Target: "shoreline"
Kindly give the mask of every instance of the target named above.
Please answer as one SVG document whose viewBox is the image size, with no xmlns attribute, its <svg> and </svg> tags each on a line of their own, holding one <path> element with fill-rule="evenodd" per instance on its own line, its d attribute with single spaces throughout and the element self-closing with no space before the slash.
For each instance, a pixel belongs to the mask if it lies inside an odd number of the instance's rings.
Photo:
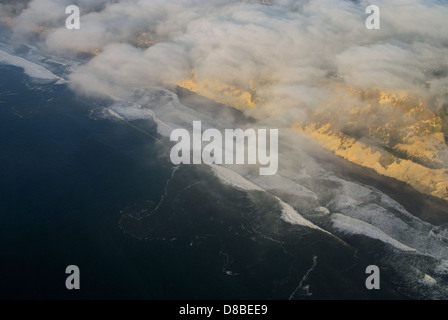
<svg viewBox="0 0 448 320">
<path fill-rule="evenodd" d="M 405 208 L 408 212 L 424 221 L 437 226 L 448 223 L 448 201 L 429 195 L 422 193 L 418 191 L 408 184 L 393 178 L 381 175 L 370 168 L 364 167 L 349 161 L 339 156 L 312 141 L 313 147 L 307 146 L 304 148 L 316 161 L 320 165 L 325 169 L 331 171 L 338 177 L 376 188 L 396 201 Z"/>
<path fill-rule="evenodd" d="M 408 212 L 422 220 L 437 226 L 439 225 L 448 224 L 448 201 L 429 195 L 419 192 L 407 183 L 390 177 L 384 176 L 369 168 L 351 162 L 333 153 L 305 136 L 301 136 L 311 143 L 304 144 L 303 149 L 323 168 L 334 173 L 338 177 L 376 188 L 402 205 Z M 177 87 L 176 93 L 181 103 L 191 108 L 199 110 L 211 114 L 218 112 L 226 112 L 231 114 L 234 121 L 237 125 L 254 123 L 256 120 L 246 115 L 241 111 L 232 107 L 224 105 L 181 87 Z M 222 107 L 226 107 L 226 111 L 221 110 Z M 195 104 L 200 102 L 200 106 Z"/>
</svg>

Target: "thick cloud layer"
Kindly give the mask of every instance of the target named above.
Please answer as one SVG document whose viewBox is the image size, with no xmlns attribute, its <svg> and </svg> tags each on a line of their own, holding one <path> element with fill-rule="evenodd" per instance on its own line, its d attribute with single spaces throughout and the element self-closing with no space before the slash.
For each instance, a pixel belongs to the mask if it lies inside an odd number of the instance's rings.
<svg viewBox="0 0 448 320">
<path fill-rule="evenodd" d="M 377 88 L 390 91 L 416 91 L 424 98 L 432 98 L 434 111 L 444 103 L 448 88 L 448 6 L 439 1 L 409 0 L 392 2 L 379 0 L 374 3 L 381 9 L 381 30 L 368 30 L 365 25 L 367 1 L 320 0 L 310 1 L 276 0 L 270 2 L 215 0 L 121 0 L 111 1 L 33 0 L 12 22 L 15 37 L 36 37 L 42 47 L 51 52 L 67 55 L 75 55 L 80 52 L 93 52 L 97 55 L 73 73 L 71 78 L 74 88 L 86 94 L 125 94 L 130 90 L 157 84 L 171 85 L 190 75 L 192 68 L 198 81 L 214 79 L 249 90 L 254 90 L 262 102 L 252 114 L 260 119 L 274 118 L 288 126 L 295 118 L 304 117 L 304 112 L 335 100 L 339 86 L 367 89 Z M 73 2 L 81 8 L 81 30 L 65 30 L 65 7 Z"/>
</svg>

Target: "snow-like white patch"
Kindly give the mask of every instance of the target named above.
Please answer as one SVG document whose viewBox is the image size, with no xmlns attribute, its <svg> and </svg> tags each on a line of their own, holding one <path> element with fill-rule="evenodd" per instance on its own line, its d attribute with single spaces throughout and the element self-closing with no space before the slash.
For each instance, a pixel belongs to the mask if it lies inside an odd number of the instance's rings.
<svg viewBox="0 0 448 320">
<path fill-rule="evenodd" d="M 425 273 L 423 278 L 419 280 L 420 283 L 429 286 L 433 286 L 437 284 L 437 281 L 432 277 Z"/>
<path fill-rule="evenodd" d="M 241 190 L 253 190 L 264 191 L 264 190 L 235 172 L 231 170 L 221 166 L 213 164 L 209 165 L 213 172 L 223 183 L 234 187 Z"/>
<path fill-rule="evenodd" d="M 319 213 L 325 214 L 326 215 L 330 215 L 330 210 L 328 208 L 324 207 L 319 207 L 315 208 L 315 211 Z"/>
<path fill-rule="evenodd" d="M 413 249 L 398 241 L 388 235 L 376 227 L 370 224 L 360 220 L 356 219 L 337 213 L 332 215 L 333 227 L 345 233 L 363 235 L 367 236 L 374 239 L 377 239 L 383 242 L 391 245 L 400 250 L 407 251 L 416 252 L 417 250 Z"/>
<path fill-rule="evenodd" d="M 225 184 L 230 185 L 235 188 L 241 190 L 251 190 L 266 191 L 245 178 L 237 173 L 231 170 L 221 166 L 212 164 L 213 165 L 209 165 L 212 169 L 213 173 Z M 326 233 L 330 233 L 322 229 L 306 219 L 300 214 L 290 205 L 286 203 L 279 198 L 275 197 L 279 202 L 282 208 L 282 213 L 281 218 L 286 222 L 291 224 L 300 225 L 318 230 Z"/>
<path fill-rule="evenodd" d="M 448 275 L 448 260 L 442 259 L 439 265 L 438 264 L 434 271 L 439 274 L 444 275 Z"/>
<path fill-rule="evenodd" d="M 303 217 L 303 216 L 296 211 L 292 206 L 284 202 L 280 199 L 276 197 L 282 207 L 282 219 L 286 222 L 293 224 L 305 226 L 311 228 L 330 234 L 330 233 L 325 230 L 322 229 Z"/>
<path fill-rule="evenodd" d="M 3 64 L 10 65 L 22 68 L 27 75 L 32 78 L 44 80 L 52 80 L 57 81 L 58 84 L 66 82 L 65 80 L 58 76 L 52 73 L 52 72 L 37 64 L 17 56 L 11 55 L 4 51 L 0 50 L 0 63 Z"/>
<path fill-rule="evenodd" d="M 303 198 L 308 198 L 312 201 L 317 201 L 318 198 L 316 194 L 307 188 L 294 181 L 283 176 L 279 174 L 274 175 L 260 176 L 256 176 L 250 179 L 259 185 L 262 185 L 265 190 L 276 189 L 285 191 L 286 193 L 294 195 Z"/>
</svg>

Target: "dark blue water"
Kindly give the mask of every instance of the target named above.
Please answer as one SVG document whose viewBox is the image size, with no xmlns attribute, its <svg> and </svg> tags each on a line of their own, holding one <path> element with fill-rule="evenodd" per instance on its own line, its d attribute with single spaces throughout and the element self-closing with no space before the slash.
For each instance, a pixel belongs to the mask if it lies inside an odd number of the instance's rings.
<svg viewBox="0 0 448 320">
<path fill-rule="evenodd" d="M 376 241 L 366 243 L 367 250 L 362 253 L 330 236 L 298 226 L 289 225 L 280 219 L 280 208 L 273 198 L 257 192 L 245 193 L 223 185 L 204 167 L 181 167 L 173 174 L 173 168 L 162 155 L 164 151 L 157 142 L 124 122 L 91 119 L 88 114 L 99 103 L 79 98 L 63 85 L 40 84 L 28 79 L 19 69 L 0 66 L 0 298 L 123 299 L 258 299 L 401 298 L 390 285 L 388 273 L 382 274 L 382 291 L 368 291 L 365 287 L 365 266 L 377 262 L 384 246 Z M 81 290 L 68 291 L 65 287 L 65 268 L 73 263 L 81 269 Z M 156 128 L 152 122 L 140 120 L 132 123 L 155 136 Z M 309 277 L 302 279 L 310 269 Z"/>
<path fill-rule="evenodd" d="M 2 196 L 0 203 L 1 274 L 0 283 L 2 297 L 46 298 L 91 297 L 136 297 L 146 295 L 146 288 L 141 285 L 136 258 L 139 262 L 151 260 L 151 252 L 145 251 L 146 244 L 126 236 L 118 227 L 119 211 L 128 204 L 141 199 L 158 199 L 161 195 L 160 185 L 164 184 L 170 172 L 158 164 L 155 151 L 150 140 L 121 123 L 89 120 L 88 116 L 89 104 L 76 98 L 63 86 L 36 85 L 16 70 L 2 68 L 0 74 L 1 79 L 0 130 L 0 188 Z M 65 290 L 65 267 L 70 264 L 79 265 L 82 275 L 82 290 L 76 293 Z"/>
</svg>

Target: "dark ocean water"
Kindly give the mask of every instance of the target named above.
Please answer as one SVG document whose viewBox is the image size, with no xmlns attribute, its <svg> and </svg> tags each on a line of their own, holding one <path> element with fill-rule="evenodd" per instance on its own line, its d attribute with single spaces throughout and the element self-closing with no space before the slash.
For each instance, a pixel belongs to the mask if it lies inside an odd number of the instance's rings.
<svg viewBox="0 0 448 320">
<path fill-rule="evenodd" d="M 20 69 L 1 66 L 0 71 L 0 218 L 0 298 L 129 299 L 325 299 L 403 298 L 394 289 L 393 276 L 383 269 L 381 291 L 370 291 L 365 288 L 365 266 L 379 262 L 384 252 L 384 244 L 363 237 L 353 238 L 365 248 L 362 252 L 327 234 L 300 226 L 291 225 L 280 219 L 281 210 L 274 198 L 256 191 L 242 192 L 221 184 L 206 167 L 196 166 L 173 168 L 164 157 L 160 145 L 125 122 L 93 119 L 89 115 L 96 102 L 79 99 L 64 85 L 37 83 L 23 75 Z M 65 288 L 65 267 L 76 264 L 81 270 L 81 289 L 70 291 Z M 155 124 L 145 119 L 132 124 L 153 135 L 157 134 Z"/>
</svg>

